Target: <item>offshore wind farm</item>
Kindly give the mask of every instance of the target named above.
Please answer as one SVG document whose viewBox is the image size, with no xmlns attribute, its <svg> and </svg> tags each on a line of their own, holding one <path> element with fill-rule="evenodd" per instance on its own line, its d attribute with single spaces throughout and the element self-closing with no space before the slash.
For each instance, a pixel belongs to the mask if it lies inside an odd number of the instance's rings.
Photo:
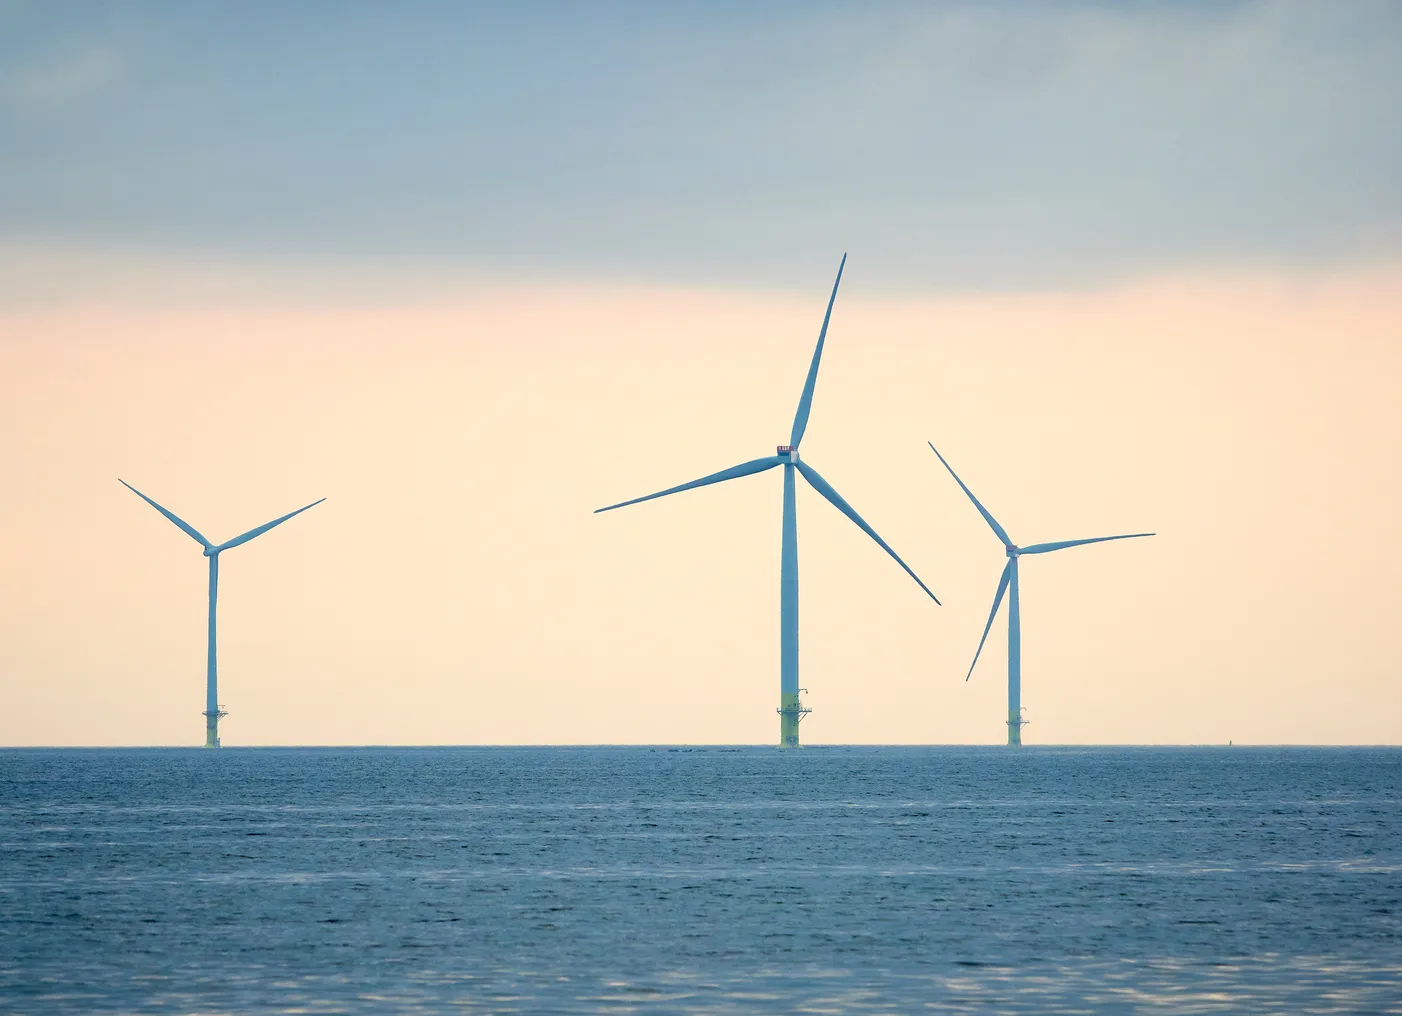
<svg viewBox="0 0 1402 1016">
<path fill-rule="evenodd" d="M 595 514 L 606 512 L 685 491 L 762 472 L 783 466 L 783 483 L 780 594 L 780 648 L 779 747 L 794 748 L 800 745 L 799 723 L 810 710 L 802 703 L 799 668 L 799 583 L 796 490 L 796 473 L 883 549 L 937 605 L 939 601 L 922 580 L 810 463 L 801 459 L 799 449 L 809 421 L 824 345 L 847 257 L 845 252 L 840 262 L 793 421 L 788 443 L 778 446 L 774 455 L 751 460 L 664 490 L 597 509 Z"/>
<path fill-rule="evenodd" d="M 1394 635 L 1402 597 L 1402 3 L 1297 0 L 665 3 L 0 3 L 0 1015 L 304 1014 L 1162 1016 L 1402 1014 L 1402 686 Z M 310 492 L 336 505 L 292 527 L 321 500 L 247 527 Z"/>
</svg>

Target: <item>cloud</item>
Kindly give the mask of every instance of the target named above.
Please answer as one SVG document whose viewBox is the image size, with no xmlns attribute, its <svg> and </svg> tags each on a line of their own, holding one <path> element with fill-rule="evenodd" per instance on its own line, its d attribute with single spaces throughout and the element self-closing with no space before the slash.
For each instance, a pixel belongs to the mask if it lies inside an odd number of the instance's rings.
<svg viewBox="0 0 1402 1016">
<path fill-rule="evenodd" d="M 3 93 L 6 105 L 17 112 L 33 114 L 59 111 L 84 102 L 108 90 L 120 79 L 123 68 L 122 60 L 114 50 L 95 44 L 69 50 L 63 54 L 32 62 L 20 68 L 5 79 Z"/>
<path fill-rule="evenodd" d="M 169 5 L 127 31 L 144 41 L 142 79 L 113 104 L 41 137 L 18 134 L 5 162 L 10 185 L 0 196 L 0 227 L 15 236 L 86 243 L 146 244 L 225 255 L 402 259 L 539 274 L 728 284 L 789 285 L 824 274 L 841 251 L 892 288 L 929 290 L 1074 286 L 1213 266 L 1311 268 L 1402 257 L 1402 8 L 1384 3 L 1091 4 L 1035 5 L 1009 2 L 977 5 L 564 5 L 526 10 L 418 3 L 389 14 L 377 7 L 240 9 Z"/>
</svg>

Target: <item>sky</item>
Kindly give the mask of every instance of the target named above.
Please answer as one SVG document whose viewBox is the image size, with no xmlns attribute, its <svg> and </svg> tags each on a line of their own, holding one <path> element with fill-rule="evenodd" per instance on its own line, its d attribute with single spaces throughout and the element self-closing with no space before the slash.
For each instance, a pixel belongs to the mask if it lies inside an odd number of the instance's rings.
<svg viewBox="0 0 1402 1016">
<path fill-rule="evenodd" d="M 936 608 L 878 548 L 810 490 L 798 496 L 806 742 L 999 743 L 1005 738 L 1003 614 L 970 681 L 964 681 L 1004 561 L 1002 548 L 924 444 L 931 439 L 1020 544 L 1151 529 L 1160 535 L 1032 559 L 1022 567 L 1026 743 L 1399 743 L 1402 699 L 1391 621 L 1402 607 L 1395 530 L 1402 502 L 1402 127 L 1402 11 L 1394 4 L 414 4 L 43 4 L 0 2 L 0 587 L 0 744 L 201 744 L 206 565 L 196 545 L 116 482 L 119 475 L 219 541 L 324 495 L 328 501 L 221 561 L 221 691 L 224 743 L 767 743 L 777 736 L 780 476 L 768 473 L 596 517 L 592 509 L 766 454 L 786 438 L 839 257 L 849 253 L 803 452 L 945 602 Z"/>
<path fill-rule="evenodd" d="M 860 252 L 884 289 L 954 290 L 1096 285 L 1157 271 L 1327 265 L 1394 258 L 1402 239 L 1402 142 L 1391 122 L 1402 91 L 1402 13 L 1394 3 L 934 4 L 769 3 L 287 4 L 253 8 L 240 3 L 54 4 L 9 1 L 0 7 L 0 133 L 6 186 L 0 189 L 0 229 L 31 242 L 109 245 L 254 258 L 418 262 L 503 274 L 756 288 L 805 286 L 842 248 Z"/>
</svg>

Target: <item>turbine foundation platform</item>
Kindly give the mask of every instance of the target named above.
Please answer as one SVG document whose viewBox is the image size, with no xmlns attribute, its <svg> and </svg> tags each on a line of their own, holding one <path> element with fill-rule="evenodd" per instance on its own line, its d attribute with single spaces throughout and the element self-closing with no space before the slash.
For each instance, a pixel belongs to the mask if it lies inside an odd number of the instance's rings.
<svg viewBox="0 0 1402 1016">
<path fill-rule="evenodd" d="M 206 741 L 204 747 L 209 748 L 220 748 L 220 740 L 218 734 L 218 721 L 229 714 L 221 706 L 214 710 L 207 710 L 203 714 L 206 718 Z"/>
<path fill-rule="evenodd" d="M 799 733 L 799 726 L 803 718 L 813 710 L 803 705 L 799 693 L 789 693 L 781 695 L 781 706 L 776 710 L 781 718 L 780 748 L 795 748 L 800 746 Z"/>
<path fill-rule="evenodd" d="M 1010 712 L 1007 722 L 1008 730 L 1008 745 L 1021 747 L 1021 727 L 1029 722 L 1021 718 L 1021 711 L 1020 709 L 1015 712 Z"/>
</svg>

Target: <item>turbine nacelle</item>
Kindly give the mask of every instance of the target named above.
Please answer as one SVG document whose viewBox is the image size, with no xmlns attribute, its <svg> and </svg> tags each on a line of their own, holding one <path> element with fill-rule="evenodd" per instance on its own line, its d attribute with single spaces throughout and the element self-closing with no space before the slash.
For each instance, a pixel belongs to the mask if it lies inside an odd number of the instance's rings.
<svg viewBox="0 0 1402 1016">
<path fill-rule="evenodd" d="M 794 445 L 779 445 L 776 449 L 776 453 L 779 458 L 789 463 L 797 463 L 799 459 L 799 454 L 798 447 Z"/>
<path fill-rule="evenodd" d="M 1019 557 L 1023 551 L 1015 545 L 1010 544 L 1005 546 L 1006 556 L 1011 559 Z"/>
<path fill-rule="evenodd" d="M 208 557 L 216 557 L 220 552 L 221 548 L 217 547 L 206 547 L 203 551 L 203 556 Z"/>
</svg>

